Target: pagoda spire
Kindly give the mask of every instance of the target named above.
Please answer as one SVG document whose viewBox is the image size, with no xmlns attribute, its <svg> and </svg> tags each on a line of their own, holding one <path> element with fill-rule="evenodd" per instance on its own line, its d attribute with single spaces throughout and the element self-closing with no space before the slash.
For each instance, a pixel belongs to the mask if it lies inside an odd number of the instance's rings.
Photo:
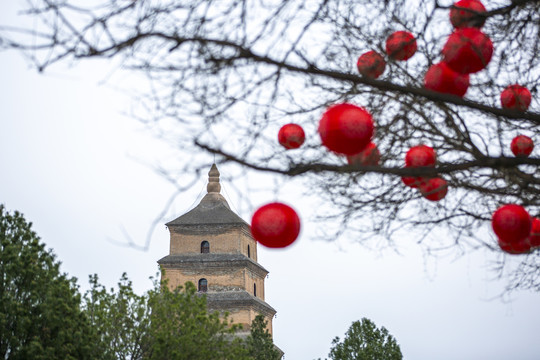
<svg viewBox="0 0 540 360">
<path fill-rule="evenodd" d="M 219 178 L 220 174 L 215 163 L 214 163 L 211 168 L 208 174 L 209 178 L 208 180 L 207 191 L 209 193 L 220 193 L 221 187 Z"/>
</svg>

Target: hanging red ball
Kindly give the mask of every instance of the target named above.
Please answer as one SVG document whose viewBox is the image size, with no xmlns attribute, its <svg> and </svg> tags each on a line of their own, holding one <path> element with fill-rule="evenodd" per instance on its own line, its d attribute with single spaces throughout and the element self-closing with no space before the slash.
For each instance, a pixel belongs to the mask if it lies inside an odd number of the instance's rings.
<svg viewBox="0 0 540 360">
<path fill-rule="evenodd" d="M 448 184 L 446 180 L 436 177 L 438 178 L 431 178 L 427 180 L 419 185 L 419 189 L 423 197 L 431 201 L 439 201 L 443 199 L 446 195 L 448 190 Z"/>
<path fill-rule="evenodd" d="M 514 204 L 509 204 L 502 206 L 495 211 L 492 216 L 492 227 L 496 235 L 497 235 L 501 242 L 513 245 L 523 240 L 529 236 L 531 228 L 531 219 L 527 211 L 521 206 Z"/>
<path fill-rule="evenodd" d="M 425 145 L 419 145 L 410 148 L 407 152 L 405 156 L 405 168 L 428 167 L 434 167 L 436 164 L 436 154 L 433 148 Z M 402 177 L 402 182 L 407 186 L 412 188 L 416 188 L 421 186 L 427 179 L 420 177 Z"/>
<path fill-rule="evenodd" d="M 531 95 L 530 91 L 526 88 L 519 85 L 516 84 L 508 86 L 500 95 L 501 104 L 503 108 L 521 111 L 526 111 L 531 103 Z"/>
<path fill-rule="evenodd" d="M 391 59 L 398 60 L 407 60 L 412 57 L 415 53 L 417 49 L 417 45 L 415 37 L 410 32 L 404 31 L 396 31 L 387 38 L 386 43 L 386 52 Z"/>
<path fill-rule="evenodd" d="M 527 239 L 523 239 L 519 241 L 511 243 L 509 243 L 502 241 L 499 237 L 498 241 L 499 247 L 504 251 L 510 254 L 522 254 L 527 253 L 532 249 L 531 245 Z"/>
<path fill-rule="evenodd" d="M 437 158 L 434 149 L 426 145 L 421 144 L 410 148 L 407 152 L 405 156 L 405 161 L 406 167 L 435 167 Z"/>
<path fill-rule="evenodd" d="M 538 218 L 532 218 L 532 222 L 531 229 L 530 233 L 527 239 L 532 248 L 540 247 L 540 219 Z"/>
<path fill-rule="evenodd" d="M 305 134 L 303 129 L 300 125 L 290 123 L 285 125 L 281 127 L 278 133 L 278 140 L 281 145 L 287 149 L 295 149 L 300 147 L 304 143 L 305 139 Z"/>
<path fill-rule="evenodd" d="M 460 0 L 453 4 L 449 14 L 452 25 L 456 28 L 464 28 L 471 27 L 480 28 L 484 25 L 486 18 L 481 15 L 486 13 L 486 10 L 484 6 L 480 1 L 476 0 Z"/>
<path fill-rule="evenodd" d="M 323 115 L 319 123 L 318 131 L 322 141 L 322 144 L 335 153 L 346 155 L 353 155 L 358 153 L 364 149 L 369 143 L 373 134 L 374 129 L 374 125 L 371 114 L 367 110 L 352 104 L 344 103 L 331 106 L 327 110 Z"/>
<path fill-rule="evenodd" d="M 424 178 L 420 177 L 401 177 L 402 182 L 407 186 L 413 188 L 418 188 L 425 180 Z"/>
<path fill-rule="evenodd" d="M 297 238 L 300 231 L 300 220 L 294 209 L 287 205 L 275 202 L 263 206 L 256 210 L 252 218 L 251 225 L 251 231 L 253 238 L 263 245 L 270 248 L 281 248 L 291 245 Z"/>
<path fill-rule="evenodd" d="M 430 67 L 426 73 L 424 83 L 425 88 L 442 93 L 451 94 L 463 97 L 467 91 L 469 84 L 469 74 L 461 74 L 456 72 L 451 69 L 443 62 L 440 63 L 435 64 Z"/>
<path fill-rule="evenodd" d="M 532 139 L 527 136 L 523 135 L 517 135 L 512 141 L 510 147 L 513 154 L 517 157 L 528 157 L 532 152 L 534 148 L 534 143 Z"/>
<path fill-rule="evenodd" d="M 360 153 L 353 155 L 347 156 L 347 161 L 349 165 L 372 166 L 378 166 L 380 159 L 380 153 L 376 145 L 371 141 Z"/>
<path fill-rule="evenodd" d="M 384 72 L 386 65 L 384 58 L 380 54 L 375 51 L 368 51 L 360 56 L 357 62 L 357 66 L 358 70 L 362 75 L 373 78 L 377 78 Z"/>
<path fill-rule="evenodd" d="M 462 29 L 456 29 L 449 37 L 442 50 L 444 61 L 451 69 L 459 73 L 467 74 L 477 72 L 485 68 L 490 61 L 493 53 L 493 44 L 489 37 L 476 28 L 464 28 Z"/>
</svg>

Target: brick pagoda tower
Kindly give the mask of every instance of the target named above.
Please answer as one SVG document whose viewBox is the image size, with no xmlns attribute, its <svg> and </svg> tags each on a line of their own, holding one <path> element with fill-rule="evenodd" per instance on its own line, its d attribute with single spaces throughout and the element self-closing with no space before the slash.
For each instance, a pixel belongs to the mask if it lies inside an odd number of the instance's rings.
<svg viewBox="0 0 540 360">
<path fill-rule="evenodd" d="M 249 332 L 251 323 L 258 314 L 263 315 L 268 322 L 268 330 L 272 334 L 272 320 L 276 312 L 272 307 L 265 302 L 265 290 L 264 281 L 268 271 L 257 262 L 257 242 L 252 238 L 249 224 L 232 211 L 224 197 L 220 194 L 219 171 L 214 163 L 209 172 L 208 192 L 194 209 L 166 224 L 170 232 L 170 253 L 158 262 L 171 289 L 190 281 L 198 287 L 198 291 L 206 293 L 209 311 L 228 312 L 234 323 L 243 325 L 241 336 Z"/>
</svg>

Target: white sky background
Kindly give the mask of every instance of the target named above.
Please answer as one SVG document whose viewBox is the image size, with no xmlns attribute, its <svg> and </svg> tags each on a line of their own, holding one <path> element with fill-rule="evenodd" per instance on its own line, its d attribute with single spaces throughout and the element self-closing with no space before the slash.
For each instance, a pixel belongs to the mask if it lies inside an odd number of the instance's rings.
<svg viewBox="0 0 540 360">
<path fill-rule="evenodd" d="M 96 62 L 69 68 L 56 67 L 42 75 L 37 74 L 18 53 L 0 53 L 0 170 L 0 201 L 9 209 L 22 211 L 37 232 L 63 263 L 62 270 L 77 278 L 84 291 L 89 273 L 97 273 L 104 284 L 113 286 L 125 270 L 139 293 L 152 286 L 148 278 L 157 272 L 157 260 L 168 254 L 169 238 L 164 224 L 157 227 L 148 251 L 144 252 L 116 244 L 124 241 L 123 227 L 137 244 L 144 244 L 148 230 L 174 190 L 165 180 L 139 161 L 167 159 L 171 152 L 158 140 L 153 138 L 138 122 L 123 115 L 131 108 L 129 98 L 105 85 L 98 85 L 106 74 L 104 63 Z M 486 269 L 487 254 L 479 252 L 456 259 L 434 261 L 423 257 L 412 239 L 403 239 L 403 256 L 390 251 L 374 253 L 346 240 L 335 243 L 315 242 L 309 238 L 320 225 L 309 220 L 309 204 L 303 202 L 292 187 L 280 193 L 278 200 L 294 204 L 302 218 L 303 231 L 297 243 L 288 249 L 273 251 L 259 247 L 259 262 L 271 272 L 266 284 L 266 301 L 278 311 L 274 324 L 274 339 L 288 360 L 323 358 L 327 356 L 333 336 L 342 336 L 353 321 L 366 317 L 387 328 L 396 338 L 406 359 L 540 359 L 540 295 L 528 292 L 518 293 L 509 304 L 493 298 L 500 292 L 504 284 L 490 279 L 493 274 Z M 188 211 L 206 185 L 206 174 L 192 190 L 180 195 L 162 224 Z M 258 195 L 253 203 L 258 206 L 275 198 Z M 9 2 L 3 2 L 1 19 L 9 14 Z M 224 182 L 225 196 L 233 196 L 232 185 Z M 240 215 L 249 222 L 252 213 L 244 211 Z M 270 178 L 262 177 L 270 189 L 273 184 Z M 228 167 L 219 167 L 222 174 L 227 175 Z M 228 197 L 234 210 L 236 199 Z"/>
</svg>

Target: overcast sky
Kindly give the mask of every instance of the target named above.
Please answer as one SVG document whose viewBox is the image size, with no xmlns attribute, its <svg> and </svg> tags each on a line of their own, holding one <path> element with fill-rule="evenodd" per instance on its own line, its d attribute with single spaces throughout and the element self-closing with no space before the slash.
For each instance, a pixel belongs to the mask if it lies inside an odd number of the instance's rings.
<svg viewBox="0 0 540 360">
<path fill-rule="evenodd" d="M 67 68 L 56 67 L 42 75 L 35 73 L 18 53 L 0 53 L 1 104 L 0 112 L 0 201 L 9 209 L 23 212 L 34 228 L 63 264 L 62 270 L 77 278 L 84 291 L 89 274 L 97 273 L 103 283 L 112 287 L 124 271 L 133 280 L 138 293 L 151 287 L 149 277 L 157 273 L 157 260 L 168 254 L 169 236 L 164 223 L 190 210 L 205 193 L 206 173 L 193 188 L 177 197 L 171 209 L 156 228 L 147 251 L 126 247 L 126 234 L 137 244 L 144 245 L 147 233 L 175 190 L 145 163 L 166 159 L 171 153 L 159 140 L 154 138 L 135 120 L 122 114 L 130 110 L 130 98 L 100 82 L 106 75 L 100 62 Z M 327 356 L 333 336 L 342 336 L 353 321 L 368 317 L 379 326 L 385 326 L 396 338 L 406 359 L 538 359 L 540 355 L 540 295 L 528 292 L 517 293 L 509 303 L 496 298 L 505 284 L 492 279 L 493 275 L 486 266 L 492 255 L 480 251 L 463 257 L 439 260 L 424 258 L 412 239 L 403 239 L 399 255 L 393 251 L 371 252 L 345 238 L 337 242 L 314 241 L 310 238 L 320 225 L 309 220 L 309 207 L 292 188 L 279 193 L 279 200 L 294 204 L 302 219 L 303 231 L 298 241 L 286 250 L 259 249 L 259 262 L 271 272 L 266 284 L 266 301 L 278 311 L 274 323 L 274 341 L 285 353 L 285 359 L 312 359 Z M 223 192 L 233 209 L 240 208 L 234 196 L 233 185 L 222 181 Z M 257 193 L 253 203 L 259 205 L 275 199 Z M 240 215 L 248 222 L 252 214 L 242 209 Z M 235 169 L 224 166 L 219 168 L 224 176 Z"/>
</svg>

